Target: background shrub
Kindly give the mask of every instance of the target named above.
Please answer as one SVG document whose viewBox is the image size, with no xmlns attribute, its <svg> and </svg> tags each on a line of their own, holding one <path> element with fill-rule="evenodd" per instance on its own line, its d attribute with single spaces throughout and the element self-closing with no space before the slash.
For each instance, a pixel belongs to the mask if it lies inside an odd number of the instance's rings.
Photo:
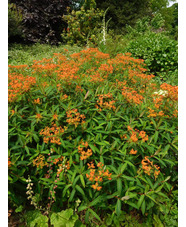
<svg viewBox="0 0 186 227">
<path fill-rule="evenodd" d="M 9 42 L 10 42 L 16 39 L 17 40 L 19 40 L 23 38 L 22 27 L 22 14 L 20 10 L 18 10 L 15 4 L 11 3 L 12 4 L 8 4 L 8 36 Z"/>
<path fill-rule="evenodd" d="M 175 72 L 176 69 L 177 71 L 178 61 L 178 46 L 177 41 L 173 40 L 165 35 L 166 34 L 161 33 L 147 32 L 149 33 L 144 33 L 144 35 L 139 37 L 134 40 L 130 41 L 125 51 L 132 53 L 133 56 L 139 58 L 144 59 L 146 64 L 152 74 L 159 75 L 162 73 L 165 73 L 161 75 L 163 75 L 170 72 Z"/>
<path fill-rule="evenodd" d="M 98 42 L 98 33 L 100 33 L 101 27 L 101 17 L 103 16 L 103 12 L 98 9 L 94 9 L 93 7 L 89 9 L 85 9 L 84 5 L 83 7 L 82 5 L 81 9 L 76 11 L 72 10 L 71 14 L 68 10 L 67 15 L 63 16 L 64 20 L 68 23 L 68 28 L 65 30 L 64 28 L 62 35 L 62 39 L 66 41 L 67 43 L 71 45 L 75 44 L 80 45 L 85 45 L 90 43 L 95 44 Z"/>
<path fill-rule="evenodd" d="M 66 13 L 66 9 L 69 5 L 70 7 L 71 0 L 47 0 L 49 1 L 41 0 L 40 1 L 34 0 L 11 0 L 12 3 L 15 3 L 18 8 L 22 10 L 23 16 L 23 25 L 24 27 L 23 32 L 25 36 L 26 41 L 32 42 L 49 43 L 54 44 L 58 44 L 59 41 L 62 41 L 60 35 L 63 29 L 67 26 L 62 17 L 63 14 Z"/>
</svg>

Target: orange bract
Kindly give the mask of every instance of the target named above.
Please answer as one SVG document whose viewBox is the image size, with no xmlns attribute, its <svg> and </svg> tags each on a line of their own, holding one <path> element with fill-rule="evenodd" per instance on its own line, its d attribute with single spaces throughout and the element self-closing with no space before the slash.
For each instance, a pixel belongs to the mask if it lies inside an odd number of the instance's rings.
<svg viewBox="0 0 186 227">
<path fill-rule="evenodd" d="M 38 98 L 34 100 L 34 103 L 37 104 L 41 104 L 40 99 Z"/>
<path fill-rule="evenodd" d="M 8 88 L 8 100 L 9 102 L 13 102 L 16 101 L 17 98 L 24 93 L 30 90 L 30 89 L 36 82 L 36 78 L 28 76 L 23 76 L 22 74 L 10 73 L 9 73 L 8 77 L 9 81 Z"/>
<path fill-rule="evenodd" d="M 98 182 L 103 182 L 103 178 L 105 178 L 105 177 L 109 180 L 113 179 L 111 177 L 111 175 L 113 174 L 109 173 L 108 168 L 105 172 L 106 165 L 104 168 L 104 164 L 100 162 L 97 165 L 98 169 L 96 172 L 93 162 L 89 163 L 91 164 L 88 163 L 87 165 L 89 166 L 90 172 L 89 174 L 86 174 L 86 177 L 90 180 L 88 181 L 94 182 L 96 183 L 91 186 L 91 187 L 96 190 L 100 191 L 102 187 L 100 186 L 99 186 Z"/>
<path fill-rule="evenodd" d="M 38 168 L 43 169 L 43 167 L 47 165 L 47 164 L 48 163 L 43 160 L 45 159 L 43 155 L 40 154 L 37 158 L 33 160 L 33 166 L 36 166 Z"/>
<path fill-rule="evenodd" d="M 135 155 L 137 152 L 137 150 L 132 149 L 130 152 L 130 154 Z"/>
<path fill-rule="evenodd" d="M 88 149 L 88 143 L 86 142 L 82 142 L 80 147 L 79 145 L 78 148 L 78 152 L 81 154 L 80 159 L 83 160 L 87 159 L 88 158 L 93 154 L 91 149 Z M 86 150 L 83 149 L 87 148 L 86 149 Z"/>
<path fill-rule="evenodd" d="M 126 100 L 130 103 L 141 104 L 143 101 L 144 97 L 139 94 L 134 90 L 131 88 L 124 86 L 122 90 L 122 94 Z"/>
<path fill-rule="evenodd" d="M 8 168 L 11 167 L 12 164 L 9 157 L 8 159 Z"/>
<path fill-rule="evenodd" d="M 97 100 L 98 105 L 96 105 L 96 108 L 100 110 L 101 111 L 102 109 L 100 108 L 111 109 L 115 110 L 117 108 L 113 105 L 115 102 L 113 99 L 113 97 L 111 93 L 107 93 L 109 94 L 102 94 L 98 95 L 98 99 L 100 100 Z M 109 100 L 110 99 L 112 100 Z"/>
<path fill-rule="evenodd" d="M 60 140 L 60 136 L 64 133 L 64 129 L 60 126 L 58 128 L 56 124 L 52 124 L 54 125 L 50 128 L 48 126 L 41 130 L 40 135 L 43 135 L 44 137 L 43 139 L 44 143 L 48 143 L 49 142 L 60 145 L 61 144 Z"/>
<path fill-rule="evenodd" d="M 148 134 L 147 136 L 145 131 L 140 131 L 136 129 L 134 131 L 133 128 L 131 126 L 127 126 L 127 128 L 130 133 L 130 137 L 129 142 L 131 142 L 138 143 L 136 142 L 141 141 L 143 142 L 148 141 Z M 120 137 L 123 137 L 121 138 L 128 139 L 127 136 L 128 135 L 124 135 Z"/>
<path fill-rule="evenodd" d="M 77 109 L 74 109 L 70 110 L 66 112 L 67 118 L 66 122 L 72 125 L 75 125 L 76 128 L 81 122 L 81 124 L 85 123 L 84 118 L 85 120 L 85 116 L 84 114 L 80 114 Z"/>
<path fill-rule="evenodd" d="M 149 157 L 147 156 L 142 160 L 141 164 L 142 162 L 142 168 L 144 172 L 145 173 L 150 176 L 153 172 L 154 174 L 155 179 L 157 178 L 160 173 L 160 167 L 156 165 L 153 165 L 153 162 L 149 160 Z"/>
</svg>

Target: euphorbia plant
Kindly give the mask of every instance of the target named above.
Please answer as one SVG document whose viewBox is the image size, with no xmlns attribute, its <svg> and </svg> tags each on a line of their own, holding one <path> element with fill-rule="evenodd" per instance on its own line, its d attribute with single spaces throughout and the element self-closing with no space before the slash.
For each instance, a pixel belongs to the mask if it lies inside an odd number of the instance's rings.
<svg viewBox="0 0 186 227">
<path fill-rule="evenodd" d="M 103 211 L 110 213 L 115 212 L 118 218 L 124 211 L 141 210 L 142 214 L 151 214 L 160 207 L 162 211 L 169 200 L 173 185 L 177 188 L 177 87 L 166 84 L 159 85 L 154 82 L 154 76 L 147 74 L 144 62 L 140 59 L 133 59 L 129 53 L 124 55 L 118 54 L 114 59 L 96 49 L 90 48 L 73 55 L 54 54 L 54 58 L 37 61 L 30 67 L 16 67 L 10 66 L 9 87 L 9 133 L 10 161 L 14 164 L 10 168 L 10 175 L 17 175 L 16 179 L 10 181 L 10 189 L 12 194 L 14 187 L 22 187 L 26 197 L 25 185 L 29 175 L 33 185 L 32 189 L 36 199 L 31 202 L 37 206 L 47 206 L 48 211 L 70 208 L 75 209 L 77 213 L 83 216 L 87 224 L 92 216 L 103 223 L 104 219 Z M 77 209 L 76 201 L 80 201 Z"/>
</svg>

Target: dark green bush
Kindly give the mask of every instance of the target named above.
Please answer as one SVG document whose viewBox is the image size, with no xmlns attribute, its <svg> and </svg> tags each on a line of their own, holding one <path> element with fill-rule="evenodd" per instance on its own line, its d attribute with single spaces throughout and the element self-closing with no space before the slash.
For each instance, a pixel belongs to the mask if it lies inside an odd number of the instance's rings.
<svg viewBox="0 0 186 227">
<path fill-rule="evenodd" d="M 161 14 L 159 13 L 158 13 L 151 17 L 147 16 L 137 20 L 137 21 L 134 27 L 132 27 L 129 25 L 127 25 L 127 34 L 126 36 L 131 39 L 135 39 L 143 34 L 151 31 L 158 32 L 163 28 L 165 22 Z"/>
<path fill-rule="evenodd" d="M 133 56 L 137 58 L 141 58 L 145 60 L 145 62 L 151 73 L 158 75 L 162 73 L 174 72 L 177 68 L 178 64 L 178 45 L 177 41 L 171 39 L 165 35 L 166 34 L 160 33 L 149 32 L 144 34 L 141 36 L 130 42 L 125 51 L 132 53 Z"/>
<path fill-rule="evenodd" d="M 17 37 L 21 38 L 23 36 L 22 31 L 22 14 L 20 10 L 18 10 L 15 4 L 11 3 L 12 4 L 8 4 L 8 37 L 9 39 L 13 39 L 13 38 Z"/>
</svg>

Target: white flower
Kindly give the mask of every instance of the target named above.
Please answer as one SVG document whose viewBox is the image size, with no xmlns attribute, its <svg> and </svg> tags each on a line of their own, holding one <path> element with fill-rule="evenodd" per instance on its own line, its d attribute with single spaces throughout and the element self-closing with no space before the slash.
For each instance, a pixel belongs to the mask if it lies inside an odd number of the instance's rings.
<svg viewBox="0 0 186 227">
<path fill-rule="evenodd" d="M 154 94 L 159 95 L 161 95 L 166 96 L 168 93 L 168 91 L 164 90 L 159 90 L 158 92 L 154 92 Z"/>
</svg>

